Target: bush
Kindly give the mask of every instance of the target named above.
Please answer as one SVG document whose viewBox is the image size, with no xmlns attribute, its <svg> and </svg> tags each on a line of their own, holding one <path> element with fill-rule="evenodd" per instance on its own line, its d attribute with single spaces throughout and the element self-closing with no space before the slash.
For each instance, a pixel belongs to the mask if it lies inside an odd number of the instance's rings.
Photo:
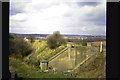
<svg viewBox="0 0 120 80">
<path fill-rule="evenodd" d="M 65 43 L 65 39 L 60 35 L 59 31 L 57 31 L 52 34 L 47 36 L 47 43 L 49 47 L 49 48 L 54 49 Z"/>
<path fill-rule="evenodd" d="M 87 42 L 82 42 L 82 46 L 87 46 Z"/>
<path fill-rule="evenodd" d="M 32 44 L 35 40 L 35 37 L 33 36 L 29 36 L 28 39 L 30 39 L 30 41 Z"/>
<path fill-rule="evenodd" d="M 30 44 L 23 40 L 25 39 L 18 37 L 13 37 L 11 38 L 10 36 L 9 41 L 9 54 L 12 55 L 16 56 L 19 55 L 23 58 L 24 57 L 30 54 L 33 50 Z"/>
</svg>

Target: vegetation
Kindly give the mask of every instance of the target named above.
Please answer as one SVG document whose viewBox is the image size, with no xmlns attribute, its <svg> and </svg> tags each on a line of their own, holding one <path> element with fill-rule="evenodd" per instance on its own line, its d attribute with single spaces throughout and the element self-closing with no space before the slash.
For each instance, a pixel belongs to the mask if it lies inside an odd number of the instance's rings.
<svg viewBox="0 0 120 80">
<path fill-rule="evenodd" d="M 38 68 L 39 68 L 39 61 L 42 60 L 47 60 L 62 50 L 67 46 L 63 45 L 62 45 L 58 47 L 55 49 L 50 49 L 47 45 L 46 41 L 41 41 L 37 40 L 33 43 L 32 47 L 33 49 L 33 53 L 29 55 L 24 59 L 28 64 L 33 65 Z"/>
<path fill-rule="evenodd" d="M 9 52 L 10 56 L 13 56 L 17 58 L 22 58 L 30 54 L 33 50 L 30 43 L 29 43 L 25 41 L 24 40 L 23 38 L 15 36 L 11 36 L 10 34 L 9 38 L 10 36 L 9 41 Z"/>
<path fill-rule="evenodd" d="M 67 76 L 63 74 L 59 73 L 49 73 L 51 74 L 43 72 L 39 69 L 31 65 L 26 64 L 26 63 L 18 59 L 14 60 L 15 59 L 11 58 L 8 60 L 10 61 L 9 64 L 9 68 L 11 72 L 16 72 L 18 76 L 18 77 L 27 78 L 71 78 L 71 76 Z"/>
<path fill-rule="evenodd" d="M 38 55 L 37 54 L 38 59 L 43 60 L 48 60 L 48 59 L 56 54 L 65 48 L 64 44 L 63 46 L 60 46 L 55 49 L 54 50 L 49 48 L 50 47 L 46 47 L 45 50 Z"/>
<path fill-rule="evenodd" d="M 25 41 L 24 38 L 19 37 L 15 35 L 10 35 L 9 38 L 9 55 L 10 53 L 9 62 L 9 67 L 10 71 L 16 71 L 17 74 L 18 72 L 18 77 L 31 78 L 69 78 L 72 76 L 64 75 L 64 73 L 47 73 L 43 72 L 40 68 L 40 60 L 48 60 L 55 55 L 61 51 L 66 48 L 65 39 L 60 35 L 61 34 L 57 31 L 52 34 L 47 36 L 47 40 L 35 40 L 32 36 L 28 38 L 32 41 Z M 94 77 L 92 78 L 101 77 L 105 77 L 105 64 L 106 66 L 105 60 L 105 56 L 106 52 L 100 53 L 102 54 L 97 53 L 99 48 L 99 46 L 87 46 L 87 42 L 82 42 L 84 41 L 79 42 L 75 41 L 77 42 L 72 42 L 73 48 L 70 49 L 71 53 L 74 53 L 74 49 L 78 50 L 77 51 L 76 64 L 78 64 L 83 60 L 86 58 L 86 54 L 88 56 L 93 54 L 97 54 L 93 56 L 84 64 L 83 64 L 78 68 L 76 73 L 74 73 L 75 77 L 84 78 L 84 77 L 89 78 Z M 68 51 L 67 50 L 65 55 L 62 55 L 66 57 L 67 57 L 66 60 L 68 60 L 68 58 L 67 53 L 68 55 Z M 71 56 L 71 58 L 73 57 L 75 56 Z M 65 64 L 68 65 L 69 67 L 69 64 Z M 82 45 L 82 46 L 80 45 L 81 43 Z M 64 61 L 63 61 L 63 62 L 67 63 Z M 61 64 L 60 66 L 62 66 Z"/>
<path fill-rule="evenodd" d="M 82 42 L 82 46 L 87 46 L 87 42 Z"/>
<path fill-rule="evenodd" d="M 28 38 L 32 44 L 35 40 L 35 37 L 33 36 L 32 36 L 28 37 Z"/>
<path fill-rule="evenodd" d="M 98 53 L 90 58 L 88 61 L 83 64 L 77 69 L 75 73 L 77 73 L 75 75 L 80 78 L 105 78 L 106 76 L 106 70 L 105 72 L 106 68 L 106 55 L 104 54 L 106 54 L 104 51 L 103 53 L 99 54 L 101 53 Z"/>
<path fill-rule="evenodd" d="M 32 48 L 34 49 L 34 53 L 37 54 L 41 53 L 47 46 L 46 41 L 41 41 L 37 40 L 33 43 Z"/>
<path fill-rule="evenodd" d="M 49 48 L 54 49 L 58 47 L 64 43 L 65 43 L 65 39 L 61 36 L 59 31 L 57 31 L 52 34 L 47 36 L 47 43 L 49 47 Z"/>
</svg>

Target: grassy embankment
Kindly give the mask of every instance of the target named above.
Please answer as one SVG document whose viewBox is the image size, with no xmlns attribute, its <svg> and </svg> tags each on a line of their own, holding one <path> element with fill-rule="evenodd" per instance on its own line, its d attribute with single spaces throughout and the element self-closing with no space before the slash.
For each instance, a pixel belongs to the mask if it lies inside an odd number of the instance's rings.
<svg viewBox="0 0 120 80">
<path fill-rule="evenodd" d="M 25 61 L 26 59 L 31 62 L 31 59 L 34 64 L 34 61 L 39 60 L 37 59 L 42 60 L 46 60 L 50 58 L 50 57 L 54 55 L 60 51 L 65 48 L 65 45 L 63 45 L 55 49 L 53 49 L 53 50 L 48 47 L 45 41 L 42 41 L 38 42 L 40 41 L 36 41 L 32 44 L 34 45 L 32 46 L 34 50 L 35 51 L 24 59 L 24 60 L 12 58 L 11 56 L 9 59 L 9 67 L 10 71 L 15 71 L 18 75 L 18 77 L 31 78 L 66 78 L 70 76 L 65 76 L 64 74 L 56 73 L 45 73 L 40 70 L 40 69 L 35 67 L 33 63 L 33 65 L 28 65 Z M 29 57 L 31 58 L 28 58 Z"/>
<path fill-rule="evenodd" d="M 102 52 L 104 53 L 99 53 L 93 56 L 91 57 L 93 58 L 91 58 L 83 64 L 76 70 L 76 74 L 75 75 L 79 78 L 105 78 L 106 76 L 106 52 Z"/>
<path fill-rule="evenodd" d="M 76 77 L 81 78 L 93 78 L 104 77 L 106 76 L 105 72 L 106 68 L 106 55 L 105 55 L 106 53 L 105 52 L 101 54 L 98 54 L 94 56 L 84 64 L 79 67 L 77 71 Z M 66 76 L 62 74 L 56 73 L 49 73 L 51 74 L 47 73 L 41 72 L 41 70 L 37 68 L 32 65 L 29 65 L 24 62 L 24 60 L 22 60 L 22 61 L 18 59 L 14 60 L 13 58 L 10 58 L 10 71 L 15 71 L 17 72 L 19 77 L 32 78 L 67 78 L 71 76 Z M 35 59 L 35 61 L 38 60 L 46 60 L 48 59 L 66 47 L 67 46 L 63 45 L 57 48 L 58 49 L 52 49 L 54 50 L 49 49 L 45 41 L 40 41 L 42 42 L 37 41 L 33 43 L 34 52 L 30 55 L 28 56 L 31 58 L 27 60 L 32 61 L 33 61 L 33 64 Z M 78 45 L 77 47 L 79 47 Z M 83 48 L 85 48 L 84 46 Z"/>
<path fill-rule="evenodd" d="M 18 75 L 18 77 L 27 78 L 67 78 L 70 76 L 66 76 L 62 74 L 56 73 L 48 73 L 40 72 L 42 71 L 38 69 L 33 66 L 31 66 L 27 64 L 26 63 L 21 61 L 22 60 L 10 58 L 9 64 L 10 66 L 9 67 L 10 71 L 12 71 L 13 73 L 13 71 L 17 73 Z"/>
</svg>

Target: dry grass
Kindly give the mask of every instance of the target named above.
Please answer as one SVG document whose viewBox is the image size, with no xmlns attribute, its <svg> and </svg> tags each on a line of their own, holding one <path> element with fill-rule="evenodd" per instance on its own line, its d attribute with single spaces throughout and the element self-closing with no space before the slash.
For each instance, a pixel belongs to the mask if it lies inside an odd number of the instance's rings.
<svg viewBox="0 0 120 80">
<path fill-rule="evenodd" d="M 92 58 L 84 64 L 79 67 L 76 71 L 76 74 L 75 75 L 80 78 L 100 78 L 98 77 L 105 78 L 106 76 L 106 56 L 104 55 L 105 53 L 100 54 L 98 53 L 97 55 Z"/>
</svg>

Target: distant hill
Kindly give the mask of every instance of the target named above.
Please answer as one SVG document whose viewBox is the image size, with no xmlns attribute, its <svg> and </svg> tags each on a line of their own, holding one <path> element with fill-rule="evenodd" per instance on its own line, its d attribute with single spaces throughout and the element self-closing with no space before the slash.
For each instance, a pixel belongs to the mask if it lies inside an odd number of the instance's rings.
<svg viewBox="0 0 120 80">
<path fill-rule="evenodd" d="M 62 35 L 67 37 L 70 38 L 82 37 L 85 38 L 83 37 L 92 38 L 96 38 L 94 37 L 101 38 L 106 38 L 106 36 L 102 35 L 77 35 L 71 34 L 73 35 L 67 34 L 62 34 Z M 45 37 L 49 34 L 22 34 L 10 33 L 12 35 L 16 35 L 22 37 L 27 37 L 31 36 L 38 37 Z"/>
<path fill-rule="evenodd" d="M 49 34 L 22 34 L 10 33 L 10 35 L 16 35 L 22 37 L 28 37 L 32 36 L 37 37 L 45 37 Z"/>
</svg>

